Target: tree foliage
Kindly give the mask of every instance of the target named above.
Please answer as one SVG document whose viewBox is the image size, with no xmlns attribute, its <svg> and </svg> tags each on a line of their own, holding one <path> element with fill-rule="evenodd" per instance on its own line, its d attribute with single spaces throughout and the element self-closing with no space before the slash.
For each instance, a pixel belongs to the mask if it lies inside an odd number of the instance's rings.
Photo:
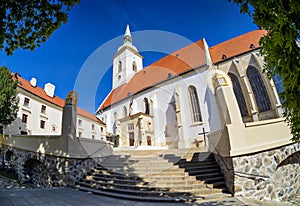
<svg viewBox="0 0 300 206">
<path fill-rule="evenodd" d="M 55 30 L 59 28 L 62 24 L 67 22 L 68 17 L 67 13 L 72 7 L 80 2 L 80 0 L 0 0 L 0 51 L 4 49 L 7 54 L 10 55 L 17 49 L 28 49 L 33 50 L 48 39 Z"/>
<path fill-rule="evenodd" d="M 18 103 L 19 101 L 17 95 L 17 90 L 18 80 L 14 79 L 11 73 L 8 69 L 7 67 L 3 66 L 1 67 L 0 68 L 0 122 L 1 126 L 5 126 L 10 124 L 16 118 L 18 109 Z"/>
<path fill-rule="evenodd" d="M 300 26 L 300 0 L 268 0 L 264 1 L 258 0 L 229 0 L 239 5 L 242 13 L 247 13 L 252 16 L 255 24 L 268 31 L 267 35 L 261 38 L 260 42 L 261 46 L 261 53 L 265 58 L 265 64 L 264 68 L 269 76 L 280 75 L 282 79 L 284 90 L 280 95 L 283 102 L 283 107 L 286 109 L 284 114 L 290 126 L 294 141 L 299 140 L 300 136 L 300 44 L 299 40 Z"/>
</svg>

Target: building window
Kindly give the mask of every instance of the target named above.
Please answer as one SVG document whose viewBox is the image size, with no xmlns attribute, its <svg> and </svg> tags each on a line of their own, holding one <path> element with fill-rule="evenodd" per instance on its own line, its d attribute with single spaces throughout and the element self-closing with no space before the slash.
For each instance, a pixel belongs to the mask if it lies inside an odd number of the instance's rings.
<svg viewBox="0 0 300 206">
<path fill-rule="evenodd" d="M 22 116 L 22 121 L 23 123 L 27 123 L 28 117 L 28 115 L 24 114 Z"/>
<path fill-rule="evenodd" d="M 125 105 L 123 108 L 123 116 L 126 117 L 127 115 L 127 109 Z"/>
<path fill-rule="evenodd" d="M 46 121 L 42 120 L 40 122 L 40 127 L 41 129 L 45 129 L 45 122 Z"/>
<path fill-rule="evenodd" d="M 259 112 L 263 112 L 271 110 L 271 105 L 267 91 L 261 76 L 259 72 L 255 67 L 251 66 L 249 66 L 246 73 L 248 78 L 253 92 L 255 97 L 256 102 L 258 109 Z"/>
<path fill-rule="evenodd" d="M 82 132 L 79 132 L 79 137 L 82 137 Z"/>
<path fill-rule="evenodd" d="M 43 105 L 41 107 L 41 113 L 46 114 L 46 107 L 47 106 Z"/>
<path fill-rule="evenodd" d="M 132 68 L 135 73 L 137 70 L 137 66 L 135 61 L 133 61 Z"/>
<path fill-rule="evenodd" d="M 30 102 L 29 98 L 25 97 L 24 101 L 23 106 L 28 107 L 29 107 L 29 100 Z"/>
<path fill-rule="evenodd" d="M 92 135 L 92 139 L 95 139 L 95 135 Z"/>
<path fill-rule="evenodd" d="M 82 120 L 80 118 L 78 121 L 78 124 L 81 128 L 82 124 Z"/>
<path fill-rule="evenodd" d="M 145 114 L 150 114 L 150 111 L 149 102 L 147 98 L 144 98 L 144 104 Z"/>
<path fill-rule="evenodd" d="M 117 127 L 118 115 L 115 111 L 114 113 L 114 117 L 113 130 L 113 134 L 116 134 L 117 132 Z"/>
<path fill-rule="evenodd" d="M 28 135 L 28 132 L 26 131 L 21 131 L 21 135 Z"/>
<path fill-rule="evenodd" d="M 134 130 L 134 124 L 128 124 L 128 131 L 130 131 Z"/>
<path fill-rule="evenodd" d="M 56 125 L 52 125 L 52 132 L 55 132 L 56 130 Z"/>
<path fill-rule="evenodd" d="M 103 132 L 103 127 L 100 128 L 101 132 L 102 134 Z"/>
<path fill-rule="evenodd" d="M 192 108 L 192 119 L 194 123 L 198 122 L 202 122 L 202 120 L 200 108 L 197 92 L 196 88 L 193 86 L 189 86 L 188 91 L 189 91 L 190 103 L 190 104 Z"/>
<path fill-rule="evenodd" d="M 123 62 L 119 61 L 118 66 L 118 72 L 121 72 L 122 70 L 122 63 Z"/>
<path fill-rule="evenodd" d="M 92 124 L 92 130 L 95 131 L 95 126 L 96 125 Z"/>
<path fill-rule="evenodd" d="M 248 112 L 246 104 L 242 90 L 238 79 L 235 74 L 229 73 L 228 74 L 231 79 L 233 86 L 234 93 L 237 100 L 238 105 L 241 113 L 242 117 L 248 116 Z"/>
</svg>

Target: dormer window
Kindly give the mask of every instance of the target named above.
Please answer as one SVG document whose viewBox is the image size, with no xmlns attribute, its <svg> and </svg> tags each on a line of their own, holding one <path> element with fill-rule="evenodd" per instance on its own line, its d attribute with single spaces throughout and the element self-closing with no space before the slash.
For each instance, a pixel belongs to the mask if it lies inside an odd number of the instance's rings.
<svg viewBox="0 0 300 206">
<path fill-rule="evenodd" d="M 256 48 L 254 44 L 251 43 L 249 47 L 249 49 L 255 49 Z"/>
<path fill-rule="evenodd" d="M 121 72 L 122 70 L 122 63 L 123 62 L 119 61 L 118 66 L 118 72 Z"/>
<path fill-rule="evenodd" d="M 222 59 L 226 59 L 227 57 L 224 53 L 222 56 Z"/>
<path fill-rule="evenodd" d="M 137 70 L 137 66 L 135 61 L 133 61 L 132 68 L 135 73 Z"/>
</svg>

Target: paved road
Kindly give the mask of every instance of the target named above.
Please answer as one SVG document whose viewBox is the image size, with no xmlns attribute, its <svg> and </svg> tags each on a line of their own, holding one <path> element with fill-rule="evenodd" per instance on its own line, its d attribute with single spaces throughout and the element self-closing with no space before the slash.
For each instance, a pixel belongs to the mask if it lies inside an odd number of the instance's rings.
<svg viewBox="0 0 300 206">
<path fill-rule="evenodd" d="M 140 202 L 118 199 L 102 196 L 95 195 L 77 190 L 72 188 L 64 187 L 66 188 L 57 188 L 37 189 L 27 188 L 14 181 L 0 176 L 0 206 L 69 206 L 126 206 L 157 206 L 161 205 L 168 206 L 186 206 L 191 205 L 214 206 L 244 206 L 248 205 L 259 206 L 266 206 L 283 205 L 283 203 L 267 202 L 260 202 L 245 198 L 230 198 L 222 200 L 206 202 L 202 202 L 190 204 L 180 203 L 162 203 Z M 288 205 L 299 205 L 297 201 L 292 204 Z"/>
</svg>

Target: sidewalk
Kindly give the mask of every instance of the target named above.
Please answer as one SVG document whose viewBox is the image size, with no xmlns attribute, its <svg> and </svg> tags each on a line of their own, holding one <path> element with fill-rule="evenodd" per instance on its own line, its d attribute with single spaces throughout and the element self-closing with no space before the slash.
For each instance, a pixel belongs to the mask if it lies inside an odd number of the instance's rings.
<svg viewBox="0 0 300 206">
<path fill-rule="evenodd" d="M 190 204 L 184 203 L 169 203 L 141 202 L 112 198 L 104 196 L 99 196 L 84 192 L 68 187 L 55 188 L 39 189 L 33 189 L 25 188 L 21 186 L 16 182 L 6 178 L 0 176 L 0 206 L 69 206 L 124 206 L 157 206 L 161 205 L 172 206 L 185 206 L 192 205 L 215 206 L 244 206 L 248 205 L 252 206 L 266 206 L 283 205 L 282 203 L 270 202 L 261 202 L 246 198 L 229 198 L 221 200 L 206 202 L 199 202 Z"/>
</svg>

